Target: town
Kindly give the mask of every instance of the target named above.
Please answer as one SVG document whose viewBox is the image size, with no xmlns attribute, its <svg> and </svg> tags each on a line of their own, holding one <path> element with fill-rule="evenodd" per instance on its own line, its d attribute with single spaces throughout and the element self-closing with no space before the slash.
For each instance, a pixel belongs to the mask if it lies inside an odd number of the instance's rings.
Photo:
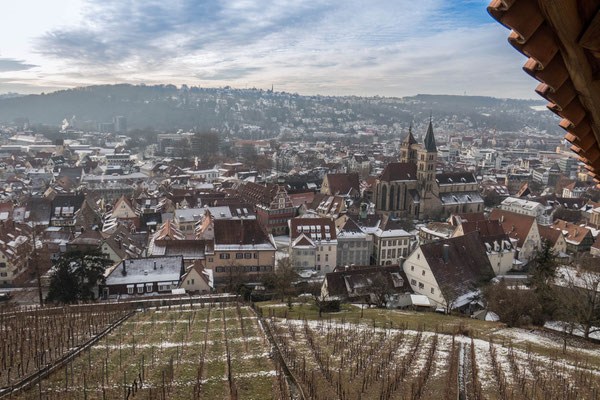
<svg viewBox="0 0 600 400">
<path fill-rule="evenodd" d="M 219 51 L 210 51 L 152 32 L 155 42 L 133 46 L 137 33 L 123 35 L 133 43 L 120 61 L 121 44 L 107 35 L 114 13 L 125 13 L 135 25 L 147 7 L 104 10 L 99 4 L 94 29 L 105 30 L 103 41 L 96 43 L 106 64 L 95 76 L 88 56 L 98 50 L 90 43 L 85 52 L 77 47 L 97 35 L 86 27 L 53 29 L 35 38 L 42 59 L 53 51 L 74 65 L 36 86 L 30 72 L 44 69 L 26 58 L 0 58 L 0 88 L 7 75 L 21 76 L 5 86 L 25 91 L 0 95 L 0 399 L 284 399 L 339 400 L 446 399 L 598 399 L 600 395 L 600 214 L 599 6 L 595 2 L 495 0 L 486 9 L 491 17 L 509 30 L 508 43 L 527 58 L 523 69 L 543 101 L 524 98 L 511 77 L 496 97 L 466 95 L 482 85 L 464 83 L 464 94 L 371 95 L 358 93 L 396 93 L 379 79 L 386 69 L 370 71 L 378 87 L 370 88 L 344 74 L 364 67 L 359 55 L 349 71 L 309 56 L 312 72 L 339 68 L 341 91 L 327 86 L 336 76 L 314 76 L 318 88 L 295 94 L 292 80 L 263 64 L 250 39 L 243 63 L 206 73 L 205 67 L 241 43 L 240 33 Z M 196 31 L 186 21 L 199 13 L 180 3 L 186 14 L 171 26 L 157 17 L 156 30 Z M 156 43 L 172 43 L 190 52 L 187 60 L 169 53 L 153 59 Z M 182 73 L 197 70 L 193 86 L 167 73 L 172 61 Z M 426 86 L 433 73 L 423 68 L 401 75 L 406 85 L 417 75 Z M 430 67 L 451 82 L 456 60 L 452 54 L 446 67 Z M 502 86 L 504 69 L 486 72 L 486 84 Z M 246 82 L 268 70 L 276 79 L 249 87 Z M 295 26 L 300 21 L 267 14 L 258 18 Z M 370 42 L 385 42 L 391 35 L 379 10 L 382 33 Z M 270 49 L 273 65 L 283 64 L 283 46 Z M 270 48 L 273 32 L 290 34 L 269 26 L 261 43 Z M 250 3 L 216 11 L 214 17 L 248 7 Z M 463 93 L 462 86 L 442 86 L 441 93 Z M 391 43 L 366 64 L 395 51 Z M 88 73 L 94 83 L 78 86 L 73 83 Z M 306 44 L 285 37 L 300 54 Z M 218 26 L 245 24 L 234 18 L 219 22 Z M 442 7 L 436 12 L 454 18 L 455 10 Z M 353 5 L 339 5 L 350 14 L 360 14 Z M 176 13 L 156 5 L 151 13 Z M 121 79 L 137 68 L 141 77 Z M 331 37 L 312 24 L 316 36 Z M 138 63 L 147 59 L 149 76 Z M 346 42 L 332 36 L 333 47 Z M 469 65 L 474 82 L 480 73 Z M 295 54 L 292 62 L 306 67 Z M 305 12 L 291 5 L 293 15 Z M 489 51 L 480 43 L 474 50 Z"/>
</svg>

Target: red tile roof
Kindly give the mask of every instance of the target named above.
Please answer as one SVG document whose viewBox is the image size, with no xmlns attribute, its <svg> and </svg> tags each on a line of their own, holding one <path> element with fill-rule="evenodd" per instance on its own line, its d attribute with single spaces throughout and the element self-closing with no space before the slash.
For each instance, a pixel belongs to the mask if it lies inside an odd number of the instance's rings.
<svg viewBox="0 0 600 400">
<path fill-rule="evenodd" d="M 380 177 L 380 180 L 389 182 L 393 181 L 412 180 L 417 180 L 417 167 L 415 163 L 403 163 L 395 162 L 393 163 L 389 163 L 385 168 Z"/>
<path fill-rule="evenodd" d="M 571 149 L 578 154 L 580 160 L 584 162 L 595 182 L 600 183 L 600 85 L 597 74 L 600 67 L 600 41 L 597 33 L 600 26 L 600 18 L 597 13 L 599 1 L 574 1 L 542 2 L 542 8 L 537 0 L 493 0 L 488 7 L 488 12 L 498 21 L 512 31 L 507 40 L 519 51 L 529 58 L 522 69 L 541 82 L 536 89 L 537 93 L 549 101 L 548 108 L 563 118 L 558 125 L 567 131 L 565 139 L 572 143 Z"/>
</svg>

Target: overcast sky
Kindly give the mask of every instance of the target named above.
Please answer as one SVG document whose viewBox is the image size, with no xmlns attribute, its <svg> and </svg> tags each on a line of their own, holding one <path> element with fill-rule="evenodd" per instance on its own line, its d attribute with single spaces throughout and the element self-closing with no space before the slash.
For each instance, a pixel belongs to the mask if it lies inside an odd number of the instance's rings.
<svg viewBox="0 0 600 400">
<path fill-rule="evenodd" d="M 489 0 L 233 0 L 213 1 L 191 0 L 16 0 L 3 2 L 0 17 L 0 92 L 36 93 L 70 87 L 109 83 L 164 83 L 196 85 L 270 88 L 307 94 L 407 96 L 422 93 L 484 95 L 499 97 L 534 98 L 535 81 L 520 70 L 526 59 L 507 43 L 508 32 L 485 12 Z"/>
</svg>

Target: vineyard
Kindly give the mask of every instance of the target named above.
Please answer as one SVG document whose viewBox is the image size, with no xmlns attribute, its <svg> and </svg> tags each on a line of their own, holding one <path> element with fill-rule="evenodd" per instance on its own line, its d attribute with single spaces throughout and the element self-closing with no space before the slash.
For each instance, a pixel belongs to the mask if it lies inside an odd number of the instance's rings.
<svg viewBox="0 0 600 400">
<path fill-rule="evenodd" d="M 378 399 L 600 399 L 600 352 L 598 348 L 585 352 L 562 352 L 559 347 L 535 345 L 505 336 L 509 329 L 498 330 L 501 334 L 495 339 L 491 336 L 485 340 L 457 334 L 439 333 L 434 329 L 424 330 L 423 326 L 411 330 L 403 323 L 378 323 L 374 320 L 361 323 L 345 322 L 343 316 L 333 319 L 292 319 L 279 309 L 266 309 L 266 324 L 273 335 L 290 369 L 301 385 L 308 399 Z"/>
<path fill-rule="evenodd" d="M 499 324 L 427 313 L 360 309 L 349 305 L 338 313 L 318 315 L 309 305 L 293 304 L 293 311 L 283 304 L 264 304 L 255 311 L 248 306 L 235 302 L 168 305 L 138 308 L 109 305 L 22 310 L 0 312 L 0 399 L 305 399 L 323 400 L 452 399 L 600 399 L 600 352 L 597 346 L 574 341 L 564 353 L 559 339 L 535 334 L 525 330 L 509 329 Z M 39 374 L 43 379 L 29 380 Z M 18 388 L 9 394 L 8 387 Z"/>
<path fill-rule="evenodd" d="M 153 399 L 252 399 L 289 398 L 287 385 L 278 365 L 270 356 L 271 347 L 254 313 L 247 307 L 234 303 L 216 303 L 157 307 L 132 313 L 126 320 L 70 361 L 54 371 L 28 390 L 6 396 L 12 399 L 123 399 L 130 398 Z M 54 343 L 70 340 L 62 349 L 72 348 L 99 329 L 102 324 L 90 331 L 85 331 L 84 326 L 96 326 L 84 317 L 78 322 L 61 326 L 63 319 L 48 317 L 44 330 L 33 329 L 32 340 L 27 335 L 21 345 L 21 354 L 33 354 L 33 359 L 41 359 L 43 363 L 56 355 L 54 351 L 39 352 L 44 347 L 54 348 Z M 18 337 L 28 329 L 25 323 L 2 330 L 10 340 L 3 348 L 12 350 L 13 344 L 22 342 Z M 118 319 L 122 315 L 107 315 L 103 321 L 109 322 Z M 47 347 L 45 335 L 52 332 L 55 338 Z M 2 369 L 3 387 L 8 383 L 6 370 Z M 32 364 L 22 374 L 40 366 Z M 43 341 L 43 347 L 32 345 Z M 12 380 L 20 378 L 13 373 Z"/>
</svg>

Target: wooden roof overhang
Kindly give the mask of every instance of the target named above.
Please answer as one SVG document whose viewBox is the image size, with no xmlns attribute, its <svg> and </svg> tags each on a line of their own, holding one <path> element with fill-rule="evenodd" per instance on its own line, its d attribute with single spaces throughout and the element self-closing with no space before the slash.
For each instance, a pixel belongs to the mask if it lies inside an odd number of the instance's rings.
<svg viewBox="0 0 600 400">
<path fill-rule="evenodd" d="M 600 183 L 600 0 L 493 0 L 488 7 L 488 11 L 493 18 L 511 30 L 508 40 L 517 50 L 529 58 L 523 68 L 527 73 L 539 81 L 536 92 L 549 101 L 547 107 L 563 118 L 558 125 L 567 131 L 565 139 L 572 144 L 571 149 L 578 154 L 579 160 L 585 163 L 590 175 L 596 183 Z"/>
</svg>

